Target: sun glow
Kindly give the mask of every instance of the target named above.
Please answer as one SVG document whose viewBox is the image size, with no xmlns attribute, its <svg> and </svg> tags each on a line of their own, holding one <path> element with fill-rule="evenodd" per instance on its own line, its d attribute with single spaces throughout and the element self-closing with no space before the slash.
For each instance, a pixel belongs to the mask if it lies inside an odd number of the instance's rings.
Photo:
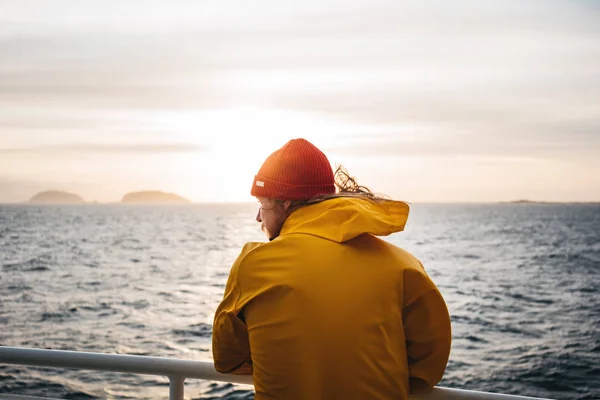
<svg viewBox="0 0 600 400">
<path fill-rule="evenodd" d="M 321 148 L 332 146 L 344 135 L 352 131 L 352 127 L 348 124 L 328 118 L 321 118 L 317 115 L 283 110 L 274 110 L 251 108 L 234 108 L 195 112 L 180 112 L 166 116 L 163 120 L 177 135 L 180 140 L 197 144 L 205 150 L 178 157 L 177 165 L 189 174 L 182 174 L 178 187 L 193 199 L 204 201 L 217 201 L 224 198 L 233 201 L 252 201 L 249 190 L 254 176 L 268 155 L 291 139 L 301 137 L 305 138 Z M 203 171 L 195 175 L 194 171 Z"/>
</svg>

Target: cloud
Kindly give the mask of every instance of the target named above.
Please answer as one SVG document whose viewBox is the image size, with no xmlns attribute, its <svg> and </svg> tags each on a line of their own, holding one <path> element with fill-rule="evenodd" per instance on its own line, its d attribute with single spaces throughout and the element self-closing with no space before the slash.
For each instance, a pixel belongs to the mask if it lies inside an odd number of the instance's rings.
<svg viewBox="0 0 600 400">
<path fill-rule="evenodd" d="M 143 9 L 135 2 L 86 2 L 62 1 L 63 7 L 41 1 L 30 2 L 30 7 L 8 1 L 0 19 L 6 33 L 0 37 L 0 102 L 19 104 L 48 104 L 54 101 L 79 107 L 148 108 L 196 108 L 226 106 L 241 101 L 251 102 L 289 98 L 285 104 L 293 106 L 310 94 L 339 100 L 348 95 L 367 96 L 383 88 L 394 96 L 419 96 L 434 101 L 441 92 L 469 92 L 471 88 L 514 94 L 511 99 L 521 102 L 514 91 L 524 85 L 533 86 L 533 94 L 550 95 L 555 84 L 572 85 L 575 80 L 591 83 L 597 80 L 600 61 L 599 46 L 598 7 L 551 0 L 544 2 L 457 2 L 450 6 L 444 2 L 346 2 L 342 10 L 336 1 L 309 1 L 296 5 L 285 2 L 267 1 L 269 11 L 265 13 L 240 1 L 235 8 L 216 2 L 173 2 L 166 8 L 162 2 L 148 1 Z M 379 117 L 367 111 L 364 118 Z M 328 110 L 319 103 L 312 107 Z M 278 85 L 268 87 L 274 79 Z"/>
<path fill-rule="evenodd" d="M 597 145 L 597 134 L 593 134 L 576 140 L 567 135 L 559 137 L 555 136 L 533 140 L 528 136 L 508 135 L 491 137 L 473 134 L 446 137 L 442 135 L 438 137 L 422 135 L 419 140 L 413 137 L 405 138 L 406 133 L 388 134 L 373 136 L 365 136 L 348 140 L 341 144 L 324 148 L 325 152 L 343 156 L 366 157 L 418 157 L 449 158 L 465 157 L 482 159 L 486 158 L 507 159 L 564 159 L 575 158 L 579 160 L 586 158 L 592 160 L 597 159 L 599 153 Z"/>
<path fill-rule="evenodd" d="M 49 30 L 44 36 L 38 32 L 26 31 L 14 35 L 0 36 L 0 104 L 23 106 L 68 106 L 74 108 L 110 108 L 115 109 L 204 107 L 219 101 L 221 96 L 213 87 L 212 82 L 216 80 L 215 70 L 210 66 L 202 52 L 177 49 L 175 41 L 132 35 L 120 35 L 109 30 L 102 32 Z"/>
<path fill-rule="evenodd" d="M 75 153 L 98 154 L 106 153 L 111 154 L 119 153 L 134 154 L 177 153 L 191 153 L 208 151 L 205 146 L 189 143 L 168 143 L 146 144 L 76 144 L 68 144 L 45 146 L 22 148 L 0 148 L 0 153 L 12 154 L 23 153 L 58 153 L 62 152 Z"/>
<path fill-rule="evenodd" d="M 178 110 L 254 105 L 299 110 L 389 130 L 381 142 L 369 139 L 337 149 L 346 153 L 375 154 L 526 154 L 560 157 L 570 154 L 600 152 L 600 27 L 598 23 L 600 8 L 594 2 L 536 1 L 471 2 L 359 1 L 338 2 L 329 0 L 292 3 L 267 0 L 263 3 L 267 12 L 243 1 L 224 2 L 150 1 L 140 8 L 136 1 L 82 2 L 61 0 L 50 3 L 44 1 L 0 2 L 0 24 L 4 27 L 0 36 L 0 106 L 26 109 L 59 106 L 66 110 L 60 120 L 51 116 L 41 120 L 22 115 L 0 119 L 0 129 L 67 130 L 98 128 L 94 133 L 119 130 L 121 121 L 83 120 L 77 116 L 82 109 L 135 110 L 142 112 L 155 109 Z M 60 151 L 102 152 L 161 152 L 160 146 L 134 150 L 131 146 L 77 147 Z M 421 139 L 407 145 L 401 129 L 415 125 Z M 61 150 L 44 147 L 43 151 Z"/>
</svg>

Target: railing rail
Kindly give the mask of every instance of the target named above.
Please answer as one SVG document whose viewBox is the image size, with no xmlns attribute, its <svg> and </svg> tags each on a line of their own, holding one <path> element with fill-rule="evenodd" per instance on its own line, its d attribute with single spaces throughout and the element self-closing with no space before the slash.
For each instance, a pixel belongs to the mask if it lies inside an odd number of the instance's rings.
<svg viewBox="0 0 600 400">
<path fill-rule="evenodd" d="M 184 380 L 188 378 L 252 385 L 252 376 L 223 374 L 216 371 L 212 363 L 207 361 L 195 361 L 170 358 L 99 353 L 12 347 L 0 346 L 0 364 L 7 364 L 65 368 L 106 371 L 163 376 L 168 377 L 170 382 L 170 400 L 183 400 L 184 390 Z M 419 396 L 412 396 L 410 400 L 515 400 L 536 399 L 531 397 L 518 396 L 454 389 L 436 387 L 429 393 Z M 16 398 L 20 396 L 4 396 L 5 398 Z M 0 394 L 0 400 L 4 395 Z"/>
</svg>

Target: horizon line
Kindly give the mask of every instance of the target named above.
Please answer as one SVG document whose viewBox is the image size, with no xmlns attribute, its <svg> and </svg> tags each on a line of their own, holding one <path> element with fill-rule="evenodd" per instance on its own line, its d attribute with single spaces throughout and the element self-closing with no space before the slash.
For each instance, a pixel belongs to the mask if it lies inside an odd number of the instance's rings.
<svg viewBox="0 0 600 400">
<path fill-rule="evenodd" d="M 201 205 L 249 205 L 255 203 L 251 201 L 191 201 L 184 203 L 155 202 L 125 203 L 120 201 L 108 202 L 100 202 L 96 201 L 80 203 L 39 203 L 26 201 L 20 202 L 10 202 L 0 201 L 0 206 L 7 205 L 16 206 L 14 205 L 31 206 L 99 206 L 108 205 L 131 206 L 178 206 Z M 403 202 L 410 204 L 437 204 L 441 205 L 446 204 L 503 204 L 512 205 L 543 204 L 600 204 L 600 200 L 584 201 L 578 200 L 558 201 L 536 200 L 501 200 L 479 201 L 468 201 L 464 200 L 454 201 L 410 201 L 391 199 L 389 200 Z"/>
</svg>

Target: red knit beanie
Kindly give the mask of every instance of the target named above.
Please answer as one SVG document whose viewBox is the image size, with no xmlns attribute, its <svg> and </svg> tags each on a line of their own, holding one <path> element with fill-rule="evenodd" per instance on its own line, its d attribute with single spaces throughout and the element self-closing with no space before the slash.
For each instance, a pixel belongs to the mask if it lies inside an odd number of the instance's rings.
<svg viewBox="0 0 600 400">
<path fill-rule="evenodd" d="M 270 155 L 263 164 L 254 180 L 251 191 L 251 195 L 257 197 L 275 198 L 281 200 L 303 200 L 322 195 L 335 193 L 334 175 L 327 157 L 316 147 L 305 139 L 292 139 L 281 148 Z"/>
</svg>

